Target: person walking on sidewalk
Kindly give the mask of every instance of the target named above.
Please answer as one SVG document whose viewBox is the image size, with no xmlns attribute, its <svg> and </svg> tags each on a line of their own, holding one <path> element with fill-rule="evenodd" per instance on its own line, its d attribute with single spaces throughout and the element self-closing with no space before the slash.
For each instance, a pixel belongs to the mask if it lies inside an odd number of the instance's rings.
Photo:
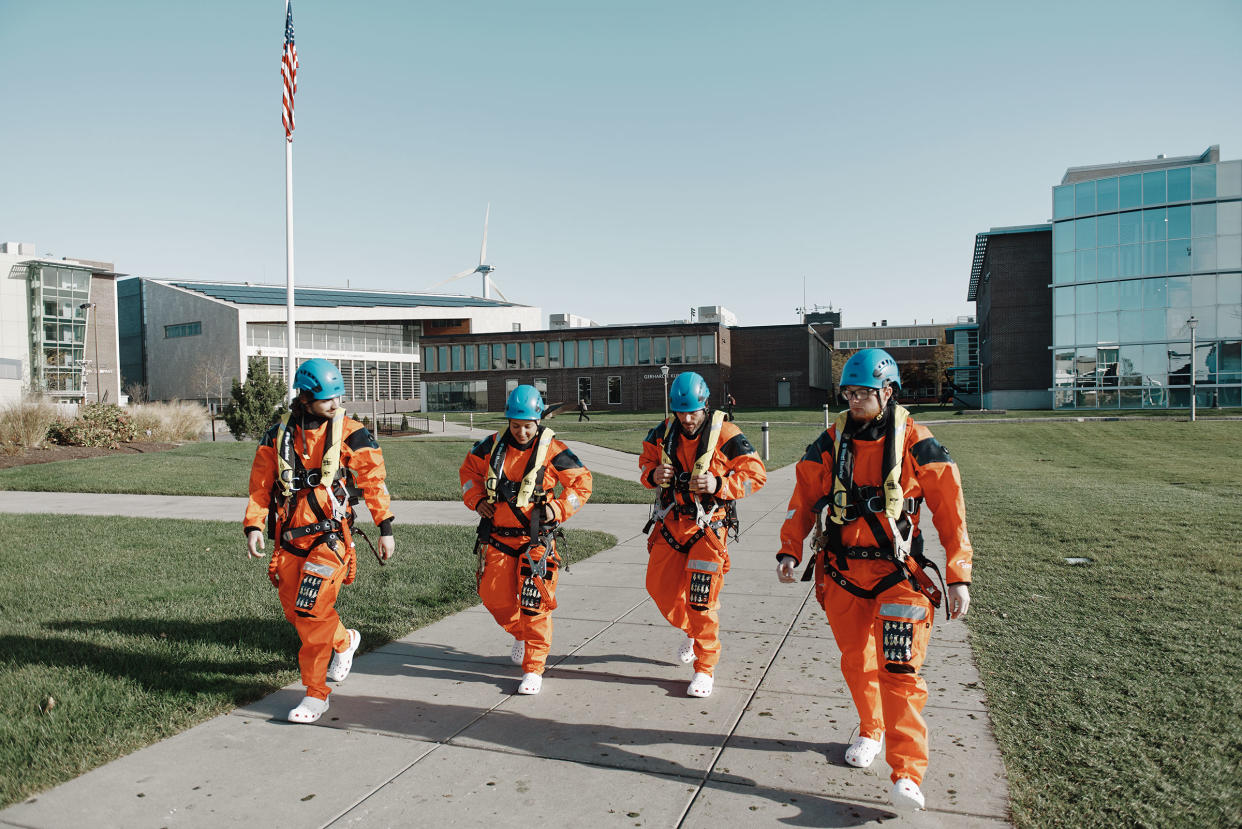
<svg viewBox="0 0 1242 829">
<path fill-rule="evenodd" d="M 244 526 L 249 558 L 263 558 L 265 526 L 274 546 L 267 573 L 276 589 L 287 620 L 295 626 L 301 640 L 298 661 L 306 693 L 300 704 L 288 713 L 289 722 L 315 723 L 329 707 L 327 681 L 342 682 L 348 675 L 361 640 L 358 630 L 345 629 L 334 606 L 341 585 L 353 583 L 356 571 L 356 552 L 353 540 L 354 504 L 361 493 L 379 530 L 377 554 L 386 561 L 395 551 L 385 466 L 381 450 L 370 432 L 339 407 L 345 389 L 339 369 L 329 361 L 317 358 L 305 361 L 296 372 L 293 386 L 299 392 L 289 411 L 261 438 L 251 469 Z"/>
<path fill-rule="evenodd" d="M 735 501 L 760 490 L 766 480 L 766 468 L 738 426 L 724 421 L 724 411 L 707 409 L 709 388 L 698 373 L 686 372 L 676 376 L 669 393 L 669 406 L 674 415 L 654 427 L 645 438 L 639 462 L 643 486 L 658 490 L 651 517 L 643 532 L 649 532 L 646 587 L 664 618 L 687 635 L 676 653 L 682 664 L 694 663 L 694 674 L 686 692 L 691 697 L 708 697 L 712 692 L 714 670 L 720 655 L 719 623 L 720 591 L 730 565 L 727 546 L 728 533 L 737 529 Z"/>
<path fill-rule="evenodd" d="M 949 619 L 959 619 L 968 612 L 973 551 L 967 531 L 960 474 L 948 451 L 892 397 L 901 384 L 897 363 L 885 350 L 872 348 L 856 352 L 841 370 L 840 387 L 850 407 L 810 446 L 796 467 L 796 484 L 782 529 L 777 575 L 780 582 L 794 582 L 794 568 L 801 562 L 804 538 L 813 530 L 814 561 L 802 578 L 816 577 L 816 592 L 842 654 L 841 668 L 860 718 L 859 733 L 845 752 L 845 763 L 862 769 L 870 765 L 884 746 L 893 784 L 889 797 L 898 808 L 921 809 L 925 805 L 921 785 L 928 763 L 927 728 L 921 714 L 929 693 L 919 672 L 925 659 L 935 609 L 941 605 L 941 592 L 926 571 L 939 569 L 923 555 L 918 512 L 925 499 L 947 556 Z"/>
<path fill-rule="evenodd" d="M 578 422 L 582 422 L 584 419 L 589 422 L 590 418 L 588 414 L 588 403 L 586 398 L 580 398 L 578 405 L 578 413 L 579 415 Z"/>
<path fill-rule="evenodd" d="M 585 504 L 592 493 L 592 475 L 550 428 L 540 424 L 546 406 L 537 388 L 519 384 L 508 397 L 505 412 L 509 427 L 476 443 L 459 469 L 462 502 L 480 515 L 476 553 L 478 557 L 477 586 L 480 599 L 499 625 L 515 638 L 509 658 L 525 672 L 516 693 L 529 695 L 539 693 L 553 629 L 552 618 L 561 562 L 556 545 L 559 526 Z"/>
</svg>

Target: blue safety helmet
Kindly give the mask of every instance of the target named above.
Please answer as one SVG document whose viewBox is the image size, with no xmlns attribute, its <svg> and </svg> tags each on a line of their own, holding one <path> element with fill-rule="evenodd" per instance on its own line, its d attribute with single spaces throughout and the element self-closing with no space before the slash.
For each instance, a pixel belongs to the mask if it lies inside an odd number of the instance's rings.
<svg viewBox="0 0 1242 829">
<path fill-rule="evenodd" d="M 545 408 L 541 393 L 532 385 L 519 385 L 508 395 L 504 416 L 509 419 L 520 420 L 532 420 L 537 421 L 541 419 Z"/>
<path fill-rule="evenodd" d="M 898 389 L 902 388 L 897 363 L 889 353 L 880 348 L 866 348 L 857 352 L 848 359 L 843 368 L 839 383 L 839 387 L 855 386 L 876 389 L 880 389 L 890 385 Z"/>
<path fill-rule="evenodd" d="M 314 358 L 304 362 L 298 367 L 293 383 L 295 389 L 308 391 L 314 400 L 321 400 L 344 396 L 345 390 L 342 376 L 336 365 L 326 359 Z"/>
<path fill-rule="evenodd" d="M 670 390 L 670 409 L 674 412 L 694 412 L 706 408 L 709 394 L 708 385 L 702 376 L 694 372 L 685 372 L 680 374 L 675 378 Z"/>
</svg>

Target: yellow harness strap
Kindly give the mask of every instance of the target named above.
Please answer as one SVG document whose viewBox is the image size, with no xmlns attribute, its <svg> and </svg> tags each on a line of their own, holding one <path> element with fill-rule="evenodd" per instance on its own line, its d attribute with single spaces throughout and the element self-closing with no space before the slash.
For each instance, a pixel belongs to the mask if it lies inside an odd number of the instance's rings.
<svg viewBox="0 0 1242 829">
<path fill-rule="evenodd" d="M 520 509 L 528 507 L 534 492 L 538 477 L 546 462 L 548 449 L 556 433 L 552 429 L 545 427 L 540 430 L 540 434 L 533 461 L 529 466 L 520 484 L 515 500 L 515 506 Z M 505 451 L 506 446 L 502 433 L 497 433 L 491 461 L 488 466 L 488 473 L 484 481 L 488 503 L 496 503 L 499 478 L 497 467 L 503 468 L 503 455 L 497 459 L 497 455 Z"/>
<path fill-rule="evenodd" d="M 327 487 L 329 491 L 340 469 L 340 461 L 345 413 L 344 408 L 337 408 L 331 422 L 328 444 L 325 448 L 321 464 L 321 477 L 320 484 Z M 291 462 L 293 455 L 292 434 L 288 428 L 291 412 L 286 412 L 281 418 L 274 442 L 277 452 L 278 480 L 284 496 L 289 497 L 292 493 L 291 484 L 296 470 Z"/>
<path fill-rule="evenodd" d="M 901 449 L 904 445 L 904 437 L 910 413 L 905 407 L 895 404 L 893 430 L 891 436 L 886 435 L 886 444 L 884 449 L 883 488 L 885 500 L 885 515 L 895 522 L 903 514 L 905 497 L 900 483 L 901 469 Z M 834 446 L 834 471 L 832 490 L 830 520 L 839 525 L 843 525 L 849 501 L 846 483 L 834 473 L 840 455 L 843 433 L 849 417 L 848 412 L 840 412 L 834 424 L 835 433 Z"/>
</svg>

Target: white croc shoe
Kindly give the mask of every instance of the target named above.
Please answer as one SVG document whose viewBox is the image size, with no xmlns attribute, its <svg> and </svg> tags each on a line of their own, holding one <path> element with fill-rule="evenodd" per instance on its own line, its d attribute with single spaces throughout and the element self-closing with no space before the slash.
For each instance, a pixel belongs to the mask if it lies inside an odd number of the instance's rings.
<svg viewBox="0 0 1242 829">
<path fill-rule="evenodd" d="M 316 722 L 329 708 L 329 702 L 325 699 L 321 699 L 305 696 L 296 708 L 292 709 L 287 716 L 287 720 L 294 723 L 307 724 Z"/>
<path fill-rule="evenodd" d="M 705 698 L 711 695 L 713 687 L 713 675 L 697 671 L 687 688 L 687 695 L 693 697 Z"/>
<path fill-rule="evenodd" d="M 679 647 L 677 653 L 677 660 L 682 664 L 689 664 L 693 662 L 695 658 L 694 645 L 694 639 L 687 636 L 685 640 Z"/>
<path fill-rule="evenodd" d="M 521 695 L 535 695 L 540 692 L 542 684 L 542 675 L 532 672 L 524 674 L 522 681 L 518 688 L 517 693 Z"/>
<path fill-rule="evenodd" d="M 333 653 L 326 675 L 327 680 L 337 682 L 345 680 L 351 671 L 354 654 L 360 645 L 361 639 L 360 634 L 357 630 L 348 629 L 349 646 L 345 651 Z"/>
<path fill-rule="evenodd" d="M 509 657 L 512 663 L 520 665 L 524 661 L 525 653 L 525 641 L 520 639 L 515 639 L 511 649 Z"/>
<path fill-rule="evenodd" d="M 893 785 L 890 794 L 890 800 L 894 807 L 906 811 L 920 810 L 924 808 L 925 800 L 920 787 L 908 778 L 899 778 Z"/>
<path fill-rule="evenodd" d="M 845 752 L 845 762 L 852 767 L 861 768 L 868 768 L 874 761 L 882 749 L 882 742 L 866 737 L 860 736 L 855 738 Z"/>
</svg>

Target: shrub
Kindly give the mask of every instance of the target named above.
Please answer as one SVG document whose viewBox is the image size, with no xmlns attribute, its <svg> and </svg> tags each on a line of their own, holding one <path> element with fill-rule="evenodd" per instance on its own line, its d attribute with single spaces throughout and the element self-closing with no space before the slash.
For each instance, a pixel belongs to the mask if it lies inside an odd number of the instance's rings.
<svg viewBox="0 0 1242 829">
<path fill-rule="evenodd" d="M 79 416 L 69 424 L 55 423 L 50 430 L 50 436 L 54 442 L 67 445 L 117 448 L 119 443 L 133 441 L 138 434 L 129 415 L 117 405 L 105 403 L 89 403 L 81 408 Z"/>
<path fill-rule="evenodd" d="M 403 413 L 400 425 L 400 431 L 405 432 L 409 430 L 408 417 Z"/>
<path fill-rule="evenodd" d="M 152 403 L 131 407 L 129 411 L 138 436 L 151 441 L 172 442 L 198 441 L 209 426 L 207 411 L 200 405 L 184 401 L 174 400 L 166 403 Z"/>
<path fill-rule="evenodd" d="M 287 388 L 283 380 L 273 376 L 268 369 L 266 359 L 260 356 L 253 356 L 249 358 L 246 382 L 242 383 L 234 378 L 231 393 L 231 400 L 224 409 L 223 420 L 237 440 L 258 439 L 271 424 L 287 398 Z"/>
<path fill-rule="evenodd" d="M 47 440 L 50 429 L 57 419 L 58 415 L 56 408 L 47 398 L 36 395 L 29 395 L 21 399 L 9 403 L 0 408 L 0 450 L 8 454 L 14 454 L 25 448 L 40 448 Z"/>
</svg>

